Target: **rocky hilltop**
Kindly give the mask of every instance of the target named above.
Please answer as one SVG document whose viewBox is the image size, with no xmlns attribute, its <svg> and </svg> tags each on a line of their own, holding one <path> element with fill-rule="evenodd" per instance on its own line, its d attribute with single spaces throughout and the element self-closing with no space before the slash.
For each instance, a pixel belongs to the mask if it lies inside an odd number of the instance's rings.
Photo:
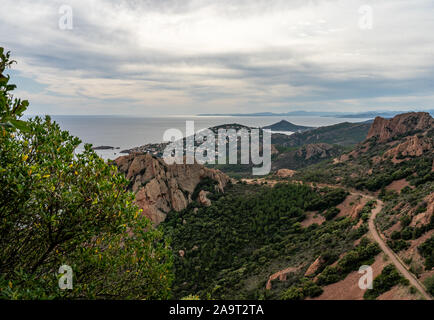
<svg viewBox="0 0 434 320">
<path fill-rule="evenodd" d="M 402 136 L 407 136 L 413 133 L 425 131 L 434 128 L 434 120 L 429 113 L 423 112 L 415 112 L 411 113 L 407 113 L 398 115 L 391 119 L 387 119 L 380 117 L 376 117 L 368 133 L 367 140 L 376 137 L 378 142 L 386 142 L 394 138 Z"/>
<path fill-rule="evenodd" d="M 192 199 L 193 194 L 200 183 L 205 179 L 210 179 L 214 182 L 217 189 L 222 192 L 231 179 L 218 170 L 206 168 L 202 165 L 197 164 L 189 165 L 168 165 L 161 159 L 156 158 L 149 154 L 132 154 L 120 157 L 115 160 L 120 172 L 123 172 L 130 181 L 130 188 L 136 195 L 136 204 L 143 210 L 143 214 L 150 218 L 155 226 L 165 220 L 167 213 L 173 210 L 178 211 L 185 209 L 192 201 L 197 199 Z M 201 194 L 199 198 L 205 205 L 209 205 L 209 200 Z"/>
<path fill-rule="evenodd" d="M 385 119 L 378 116 L 373 123 L 365 140 L 357 146 L 354 150 L 347 154 L 343 154 L 336 162 L 347 161 L 365 155 L 370 155 L 370 157 L 376 164 L 380 161 L 389 160 L 396 163 L 422 156 L 428 157 L 433 155 L 434 149 L 434 142 L 433 138 L 434 130 L 434 120 L 429 113 L 422 112 L 414 113 L 399 114 L 391 119 Z"/>
</svg>

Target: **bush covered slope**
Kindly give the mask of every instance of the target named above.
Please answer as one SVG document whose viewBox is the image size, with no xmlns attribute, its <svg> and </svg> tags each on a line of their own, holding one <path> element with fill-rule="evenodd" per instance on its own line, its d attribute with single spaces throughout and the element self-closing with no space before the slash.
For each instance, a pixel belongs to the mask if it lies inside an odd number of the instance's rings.
<svg viewBox="0 0 434 320">
<path fill-rule="evenodd" d="M 318 294 L 318 288 L 304 278 L 305 271 L 318 256 L 322 255 L 325 262 L 317 272 L 337 260 L 341 254 L 353 248 L 353 242 L 367 232 L 365 228 L 354 229 L 355 221 L 344 217 L 327 221 L 320 226 L 315 224 L 305 228 L 300 224 L 306 217 L 305 211 L 317 210 L 325 215 L 327 211 L 343 201 L 347 195 L 345 191 L 337 189 L 318 189 L 296 184 L 279 184 L 272 188 L 264 186 L 236 184 L 214 200 L 210 207 L 204 207 L 194 204 L 182 212 L 168 214 L 167 220 L 160 226 L 171 239 L 175 260 L 175 270 L 174 295 L 179 298 L 197 293 L 201 298 L 230 299 L 282 298 L 285 291 L 292 287 L 306 286 L 312 289 L 305 292 Z M 264 289 L 269 275 L 288 267 L 295 267 L 296 272 L 285 282 L 279 282 L 269 290 Z M 364 242 L 357 252 L 364 252 L 359 260 L 364 261 L 372 257 L 378 252 L 375 246 L 365 252 L 364 246 L 369 243 Z M 355 265 L 346 264 L 346 273 L 354 269 Z"/>
</svg>

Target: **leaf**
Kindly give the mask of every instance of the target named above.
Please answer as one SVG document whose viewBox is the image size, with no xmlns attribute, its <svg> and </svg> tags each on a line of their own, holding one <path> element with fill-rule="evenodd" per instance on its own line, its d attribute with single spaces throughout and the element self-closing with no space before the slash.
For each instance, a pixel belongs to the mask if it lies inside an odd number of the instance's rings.
<svg viewBox="0 0 434 320">
<path fill-rule="evenodd" d="M 10 123 L 16 128 L 20 130 L 25 132 L 29 132 L 30 130 L 28 126 L 27 122 L 20 120 L 10 120 Z"/>
<path fill-rule="evenodd" d="M 29 105 L 29 102 L 26 100 L 22 101 L 21 103 L 16 110 L 16 114 L 20 115 L 26 110 Z"/>
</svg>

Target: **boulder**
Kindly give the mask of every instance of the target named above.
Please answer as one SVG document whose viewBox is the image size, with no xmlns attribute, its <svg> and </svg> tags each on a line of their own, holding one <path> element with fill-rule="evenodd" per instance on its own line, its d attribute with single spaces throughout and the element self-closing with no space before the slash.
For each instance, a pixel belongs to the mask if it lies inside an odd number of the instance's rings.
<svg viewBox="0 0 434 320">
<path fill-rule="evenodd" d="M 209 192 L 202 190 L 199 193 L 198 198 L 198 202 L 202 205 L 206 206 L 210 206 L 211 205 L 211 201 L 207 198 L 207 196 L 209 193 Z"/>
</svg>

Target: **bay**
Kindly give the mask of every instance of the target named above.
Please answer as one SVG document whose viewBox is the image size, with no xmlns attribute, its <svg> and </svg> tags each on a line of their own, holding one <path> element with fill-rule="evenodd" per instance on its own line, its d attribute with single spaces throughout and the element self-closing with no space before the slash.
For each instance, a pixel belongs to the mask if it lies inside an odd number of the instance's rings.
<svg viewBox="0 0 434 320">
<path fill-rule="evenodd" d="M 361 122 L 369 119 L 363 118 L 348 118 L 350 119 L 340 118 L 309 116 L 297 117 L 293 116 L 289 117 L 279 116 L 250 117 L 216 116 L 177 116 L 155 117 L 111 116 L 62 116 L 56 115 L 51 118 L 58 123 L 63 130 L 67 130 L 73 135 L 79 137 L 85 143 L 89 143 L 96 147 L 99 146 L 110 146 L 120 149 L 108 150 L 97 150 L 96 152 L 105 159 L 114 159 L 122 155 L 119 151 L 151 143 L 159 143 L 163 141 L 164 132 L 169 129 L 180 129 L 185 135 L 185 129 L 186 121 L 194 121 L 196 131 L 206 128 L 224 124 L 235 123 L 255 127 L 261 127 L 273 124 L 282 120 L 287 120 L 297 125 L 312 126 L 316 127 L 332 125 L 343 122 Z M 80 153 L 83 149 L 83 144 L 76 150 Z"/>
</svg>

